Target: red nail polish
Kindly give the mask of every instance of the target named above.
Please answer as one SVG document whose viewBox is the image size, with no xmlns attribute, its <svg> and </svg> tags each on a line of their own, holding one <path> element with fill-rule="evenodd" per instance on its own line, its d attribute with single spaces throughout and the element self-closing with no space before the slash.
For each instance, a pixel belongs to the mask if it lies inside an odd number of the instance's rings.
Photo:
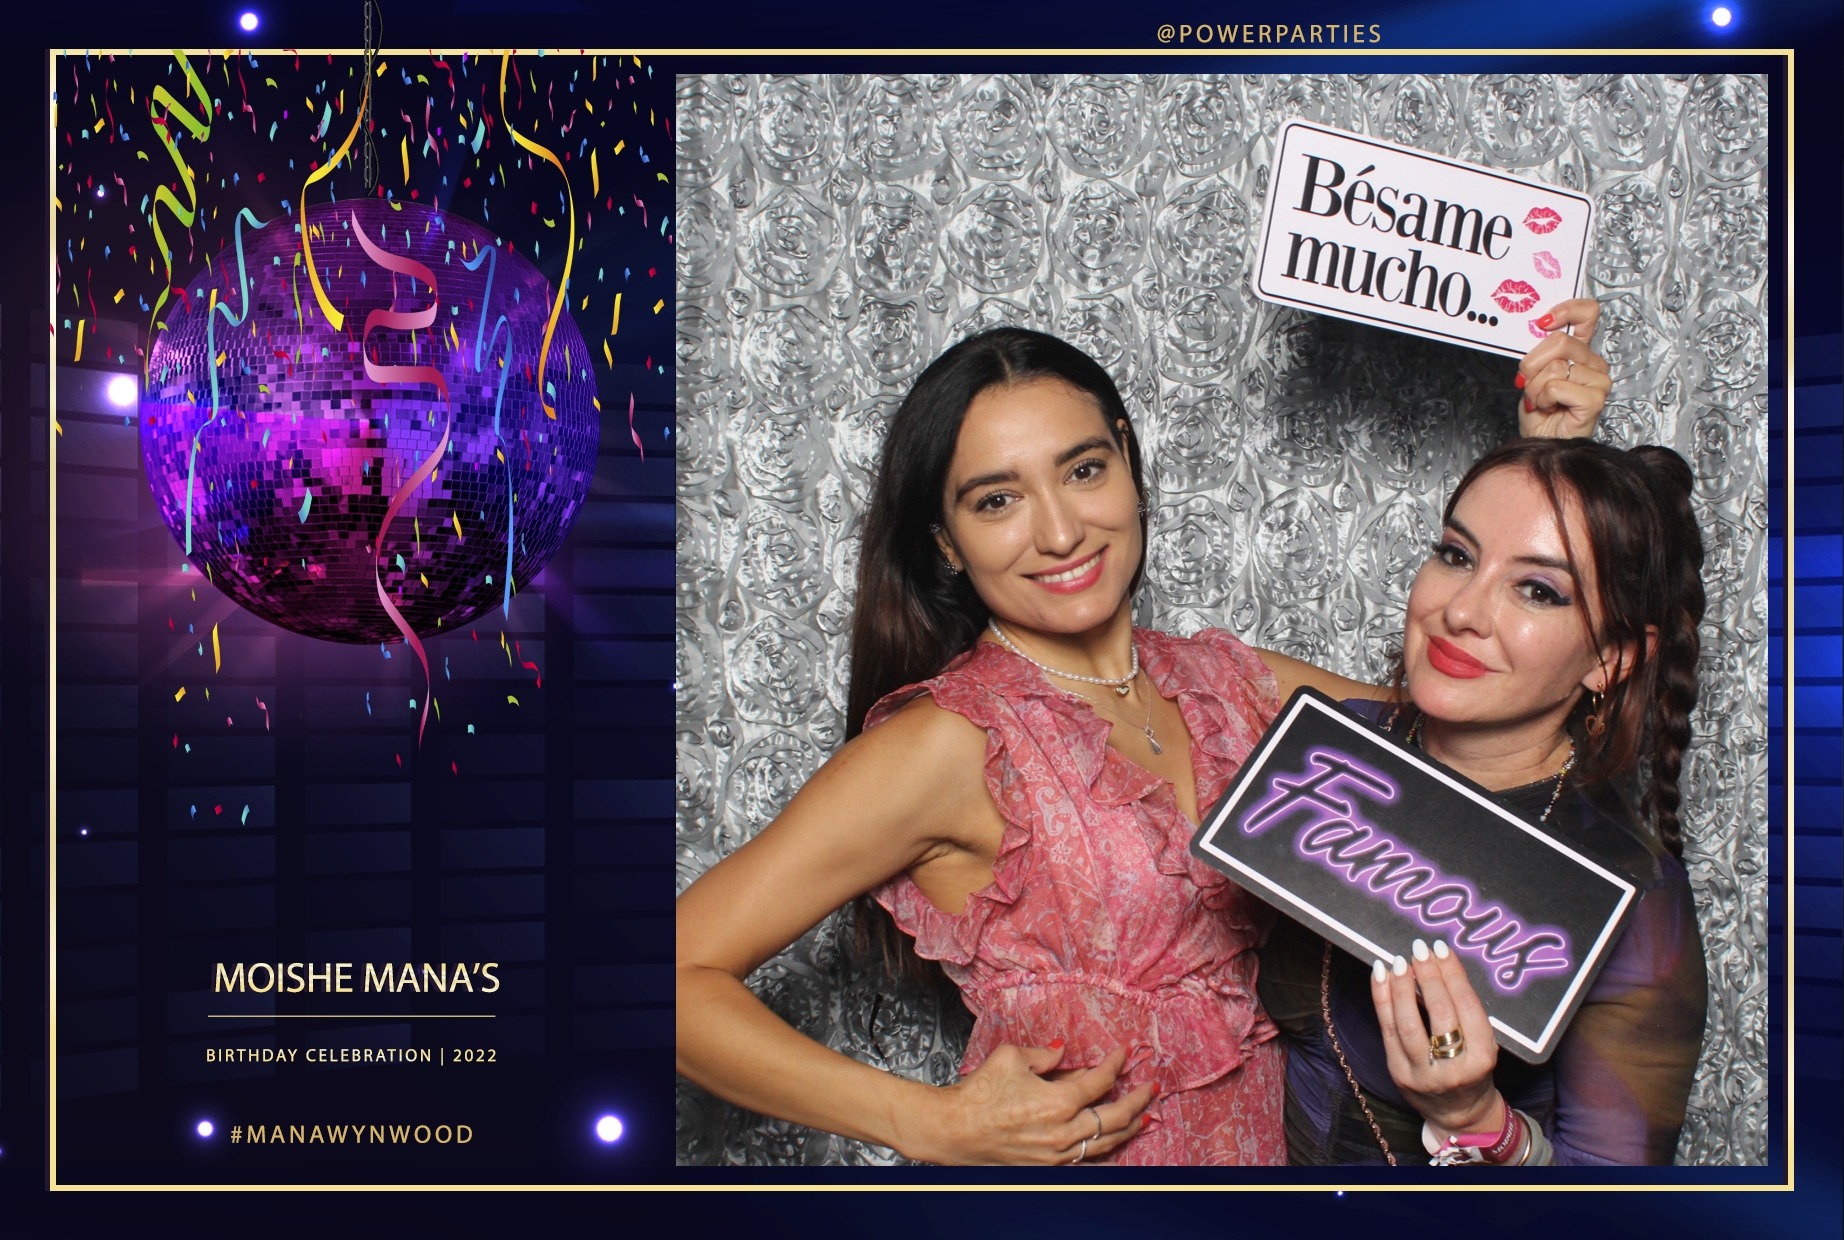
<svg viewBox="0 0 1844 1240">
<path fill-rule="evenodd" d="M 1555 325 L 1554 316 L 1547 313 L 1536 321 L 1536 327 L 1540 330 L 1548 331 L 1553 329 Z"/>
<path fill-rule="evenodd" d="M 1532 398 L 1526 397 L 1523 405 L 1525 413 L 1534 412 L 1535 407 Z"/>
<path fill-rule="evenodd" d="M 1526 384 L 1526 377 L 1521 371 L 1517 373 L 1514 382 L 1514 386 L 1519 389 L 1523 389 Z"/>
<path fill-rule="evenodd" d="M 1151 1088 L 1151 1098 L 1155 1099 L 1159 1097 L 1162 1091 L 1162 1086 L 1160 1082 L 1154 1081 Z"/>
<path fill-rule="evenodd" d="M 1048 1044 L 1048 1049 L 1055 1050 L 1060 1050 L 1065 1046 L 1066 1039 L 1059 1037 Z"/>
</svg>

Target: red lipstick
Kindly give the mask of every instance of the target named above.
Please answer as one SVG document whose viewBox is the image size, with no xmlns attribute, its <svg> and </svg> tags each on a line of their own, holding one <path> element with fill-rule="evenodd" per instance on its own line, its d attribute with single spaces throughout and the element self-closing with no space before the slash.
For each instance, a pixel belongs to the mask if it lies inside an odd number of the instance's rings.
<svg viewBox="0 0 1844 1240">
<path fill-rule="evenodd" d="M 1449 677 L 1460 679 L 1474 679 L 1486 674 L 1491 670 L 1486 665 L 1444 639 L 1430 636 L 1427 657 L 1430 664 L 1438 671 Z"/>
</svg>

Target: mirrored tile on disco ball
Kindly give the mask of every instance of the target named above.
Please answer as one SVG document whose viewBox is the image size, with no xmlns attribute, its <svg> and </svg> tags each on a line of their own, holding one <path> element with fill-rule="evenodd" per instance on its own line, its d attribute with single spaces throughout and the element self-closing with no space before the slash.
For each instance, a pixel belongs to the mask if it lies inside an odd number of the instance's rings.
<svg viewBox="0 0 1844 1240">
<path fill-rule="evenodd" d="M 1767 207 L 1764 197 L 1754 185 L 1707 185 L 1693 194 L 1683 208 L 1677 231 L 1677 259 L 1691 278 L 1724 289 L 1749 290 L 1763 278 L 1767 262 Z"/>
<path fill-rule="evenodd" d="M 842 248 L 841 229 L 831 210 L 795 188 L 783 188 L 767 196 L 760 209 L 743 222 L 739 261 L 743 273 L 766 291 L 788 298 L 816 292 L 832 274 Z"/>
<path fill-rule="evenodd" d="M 985 180 L 1013 180 L 1021 178 L 1039 163 L 1042 152 L 1042 140 L 1037 119 L 1036 95 L 1026 78 L 1002 74 L 976 78 L 942 121 L 942 133 L 948 151 L 967 176 Z"/>
<path fill-rule="evenodd" d="M 913 176 L 939 159 L 942 149 L 936 126 L 935 104 L 926 86 L 917 78 L 902 76 L 874 76 L 867 78 L 862 92 L 853 104 L 845 146 L 846 157 L 874 181 L 890 181 Z"/>
<path fill-rule="evenodd" d="M 1649 77 L 1629 74 L 1594 75 L 1583 80 L 1581 93 L 1574 103 L 1576 142 L 1584 157 L 1594 167 L 1609 171 L 1630 171 L 1649 167 L 1664 155 L 1671 137 L 1666 101 L 1656 82 Z"/>
<path fill-rule="evenodd" d="M 1384 140 L 1434 154 L 1452 156 L 1459 153 L 1465 134 L 1460 115 L 1460 80 L 1447 75 L 1413 74 L 1383 78 L 1374 88 L 1371 97 L 1372 133 Z"/>
<path fill-rule="evenodd" d="M 1694 390 L 1706 400 L 1732 406 L 1746 400 L 1764 380 L 1767 341 L 1764 320 L 1754 305 L 1732 293 L 1720 290 L 1709 290 L 1700 295 L 1693 317 L 1688 321 L 1684 349 L 1691 363 Z"/>
<path fill-rule="evenodd" d="M 1028 286 L 1038 271 L 1043 257 L 1042 218 L 1038 202 L 1012 184 L 993 184 L 978 190 L 960 200 L 943 231 L 943 258 L 951 274 L 978 293 L 1003 293 Z"/>
<path fill-rule="evenodd" d="M 1607 288 L 1623 288 L 1647 285 L 1656 278 L 1669 251 L 1664 197 L 1652 177 L 1636 175 L 1620 178 L 1597 194 L 1594 205 L 1594 237 L 1588 254 L 1590 279 Z"/>
<path fill-rule="evenodd" d="M 1101 181 L 1080 183 L 1058 207 L 1051 231 L 1051 259 L 1054 272 L 1086 293 L 1098 293 L 1122 286 L 1140 262 L 1147 236 L 1147 212 L 1137 198 L 1118 185 Z"/>
<path fill-rule="evenodd" d="M 925 286 L 932 272 L 940 224 L 933 204 L 907 187 L 892 185 L 873 185 L 855 207 L 852 219 L 850 252 L 859 281 L 867 291 L 895 295 L 918 293 Z"/>
<path fill-rule="evenodd" d="M 1072 167 L 1089 176 L 1114 177 L 1133 164 L 1140 154 L 1148 111 L 1146 96 L 1139 82 L 1127 78 L 1086 75 L 1066 80 L 1057 90 L 1050 109 L 1050 132 L 1053 143 Z"/>
<path fill-rule="evenodd" d="M 807 407 L 835 385 L 842 362 L 832 331 L 806 304 L 777 306 L 751 313 L 743 336 L 740 357 L 743 373 L 764 405 L 779 412 Z"/>
<path fill-rule="evenodd" d="M 793 184 L 815 184 L 823 180 L 839 161 L 843 130 L 821 80 L 813 78 L 776 76 L 759 80 L 755 88 L 755 98 L 743 136 L 745 147 L 760 173 L 773 180 Z"/>
<path fill-rule="evenodd" d="M 725 681 L 738 715 L 747 720 L 787 727 L 802 721 L 817 697 L 823 654 L 805 624 L 795 624 L 777 615 L 767 615 L 728 644 L 724 654 Z"/>
<path fill-rule="evenodd" d="M 1197 386 L 1180 384 L 1168 391 L 1152 433 L 1151 466 L 1159 493 L 1178 494 L 1214 489 L 1224 482 L 1238 459 L 1250 415 L 1228 385 Z"/>
<path fill-rule="evenodd" d="M 1173 504 L 1159 504 L 1152 517 L 1147 556 L 1147 580 L 1164 606 L 1207 608 L 1221 605 L 1247 554 L 1246 523 L 1212 497 L 1191 496 Z"/>
<path fill-rule="evenodd" d="M 1156 211 L 1152 229 L 1154 251 L 1161 271 L 1178 284 L 1215 289 L 1232 285 L 1241 278 L 1251 251 L 1254 220 L 1250 207 L 1238 192 L 1219 178 L 1191 185 L 1164 202 Z"/>
<path fill-rule="evenodd" d="M 862 375 L 884 388 L 906 388 L 938 352 L 932 332 L 934 317 L 925 313 L 918 302 L 911 300 L 886 300 L 867 296 L 860 304 L 859 312 L 846 333 L 848 345 Z"/>
<path fill-rule="evenodd" d="M 324 268 L 327 296 L 350 317 L 350 331 L 334 331 L 312 297 L 298 310 L 291 273 L 301 237 L 284 221 L 240 230 L 243 264 L 217 263 L 187 279 L 151 347 L 140 429 L 143 466 L 162 518 L 206 578 L 250 613 L 302 635 L 360 643 L 401 641 L 399 623 L 379 599 L 379 589 L 419 637 L 462 626 L 534 579 L 562 543 L 593 479 L 599 432 L 588 353 L 571 316 L 561 315 L 542 366 L 539 358 L 553 296 L 542 274 L 471 220 L 411 203 L 356 200 L 311 208 L 316 268 Z M 446 336 L 395 329 L 376 322 L 379 311 L 435 319 L 442 305 L 477 307 Z"/>
<path fill-rule="evenodd" d="M 1338 578 L 1341 568 L 1337 522 L 1329 504 L 1312 491 L 1296 488 L 1282 493 L 1262 507 L 1255 522 L 1251 561 L 1259 577 L 1276 598 L 1315 598 L 1324 595 Z"/>
<path fill-rule="evenodd" d="M 711 187 L 728 172 L 738 151 L 738 113 L 748 105 L 744 79 L 680 76 L 676 83 L 675 159 L 680 190 Z"/>
<path fill-rule="evenodd" d="M 1532 168 L 1554 159 L 1570 137 L 1565 114 L 1552 74 L 1514 74 L 1510 75 L 1481 75 L 1474 79 L 1469 90 L 1468 124 L 1487 164 L 1509 168 Z"/>
<path fill-rule="evenodd" d="M 1176 81 L 1158 102 L 1159 134 L 1170 151 L 1178 171 L 1186 177 L 1202 177 L 1239 163 L 1248 153 L 1253 126 L 1240 79 L 1231 75 L 1211 75 L 1201 78 L 1186 78 Z"/>
<path fill-rule="evenodd" d="M 1760 75 L 1722 75 L 1697 75 L 1683 107 L 1681 124 L 1684 141 L 1693 163 L 1718 181 L 1734 181 L 1753 175 L 1765 166 L 1768 148 L 1770 108 L 1765 81 Z"/>
</svg>

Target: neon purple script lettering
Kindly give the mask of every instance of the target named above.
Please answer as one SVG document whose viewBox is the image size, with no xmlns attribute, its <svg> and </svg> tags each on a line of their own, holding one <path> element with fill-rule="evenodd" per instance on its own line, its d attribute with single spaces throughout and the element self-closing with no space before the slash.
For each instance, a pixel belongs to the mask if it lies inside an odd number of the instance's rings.
<svg viewBox="0 0 1844 1240">
<path fill-rule="evenodd" d="M 1277 774 L 1269 779 L 1269 797 L 1246 813 L 1237 825 L 1244 834 L 1254 836 L 1292 815 L 1302 822 L 1293 844 L 1301 857 L 1318 862 L 1351 885 L 1390 899 L 1394 906 L 1428 931 L 1448 934 L 1455 949 L 1479 958 L 1496 989 L 1512 995 L 1522 990 L 1532 975 L 1572 970 L 1567 935 L 1552 926 L 1527 928 L 1500 904 L 1485 901 L 1469 881 L 1448 876 L 1356 813 L 1360 797 L 1379 802 L 1394 802 L 1400 790 L 1388 777 L 1336 749 L 1313 749 L 1307 755 L 1310 770 L 1295 775 Z"/>
</svg>

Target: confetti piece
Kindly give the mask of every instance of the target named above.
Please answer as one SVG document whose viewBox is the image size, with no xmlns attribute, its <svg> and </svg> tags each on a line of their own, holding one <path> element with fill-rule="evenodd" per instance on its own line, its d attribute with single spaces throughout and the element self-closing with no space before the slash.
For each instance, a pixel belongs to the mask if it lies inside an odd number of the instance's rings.
<svg viewBox="0 0 1844 1240">
<path fill-rule="evenodd" d="M 464 541 L 464 537 L 458 515 L 458 513 L 451 513 L 451 519 L 458 539 Z"/>
<path fill-rule="evenodd" d="M 75 353 L 73 363 L 81 363 L 85 320 L 79 319 L 76 328 Z"/>
<path fill-rule="evenodd" d="M 175 702 L 182 701 L 186 695 L 187 689 L 182 685 L 175 694 L 174 699 Z"/>
<path fill-rule="evenodd" d="M 507 702 L 512 705 L 516 706 L 520 705 L 519 701 L 516 696 L 508 694 L 507 697 Z"/>
<path fill-rule="evenodd" d="M 609 336 L 618 335 L 622 294 L 618 291 L 615 296 L 612 321 Z"/>
<path fill-rule="evenodd" d="M 656 315 L 660 312 L 664 305 L 664 300 L 662 299 L 658 300 L 653 308 L 653 311 Z"/>
<path fill-rule="evenodd" d="M 214 672 L 221 671 L 221 650 L 218 625 L 214 623 L 212 630 L 212 641 L 214 664 Z"/>
<path fill-rule="evenodd" d="M 250 809 L 250 807 L 247 803 L 243 808 L 240 820 L 240 825 L 247 825 Z"/>
<path fill-rule="evenodd" d="M 303 525 L 309 518 L 313 498 L 312 487 L 308 487 L 298 512 L 298 519 Z"/>
</svg>

